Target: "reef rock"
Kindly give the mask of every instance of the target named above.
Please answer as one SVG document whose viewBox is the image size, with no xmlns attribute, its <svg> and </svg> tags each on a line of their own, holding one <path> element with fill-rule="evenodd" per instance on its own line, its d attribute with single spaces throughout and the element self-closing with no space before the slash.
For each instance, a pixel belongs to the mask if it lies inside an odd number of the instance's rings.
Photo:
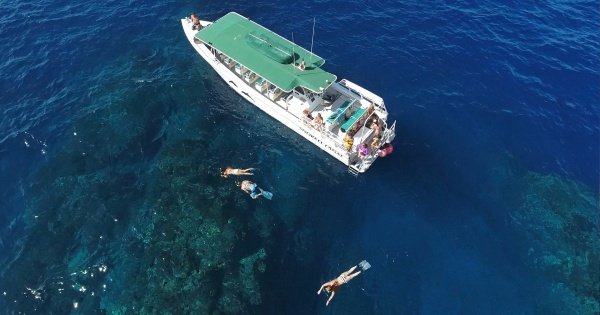
<svg viewBox="0 0 600 315">
<path fill-rule="evenodd" d="M 600 215 L 598 199 L 590 190 L 581 184 L 552 175 L 543 175 L 530 172 L 525 175 L 515 189 L 517 203 L 515 211 L 511 214 L 512 222 L 519 232 L 525 235 L 530 245 L 527 254 L 529 264 L 532 268 L 543 272 L 552 283 L 551 294 L 561 306 L 562 310 L 553 309 L 553 312 L 573 314 L 600 314 L 600 238 L 599 229 Z"/>
</svg>

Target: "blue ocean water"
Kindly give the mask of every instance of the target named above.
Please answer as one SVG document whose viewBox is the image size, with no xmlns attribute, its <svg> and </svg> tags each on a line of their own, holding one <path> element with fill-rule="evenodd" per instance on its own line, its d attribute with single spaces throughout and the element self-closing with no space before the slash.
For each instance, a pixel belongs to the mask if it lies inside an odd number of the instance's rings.
<svg viewBox="0 0 600 315">
<path fill-rule="evenodd" d="M 349 1 L 281 2 L 243 2 L 162 3 L 77 1 L 5 2 L 0 8 L 0 89 L 0 308 L 6 313 L 93 314 L 598 314 L 600 299 L 600 247 L 598 236 L 600 61 L 600 9 L 594 1 L 496 2 Z M 237 96 L 189 46 L 178 20 L 193 11 L 211 21 L 233 10 L 306 47 L 310 47 L 312 20 L 316 19 L 314 52 L 328 60 L 324 68 L 382 95 L 397 126 L 394 155 L 380 160 L 365 175 L 355 178 L 339 163 Z M 276 195 L 272 201 L 250 199 L 235 187 L 235 179 L 221 179 L 217 169 L 228 165 L 257 168 L 256 182 Z M 366 258 L 373 267 L 341 289 L 330 306 L 325 307 L 325 297 L 316 295 L 319 285 Z"/>
</svg>

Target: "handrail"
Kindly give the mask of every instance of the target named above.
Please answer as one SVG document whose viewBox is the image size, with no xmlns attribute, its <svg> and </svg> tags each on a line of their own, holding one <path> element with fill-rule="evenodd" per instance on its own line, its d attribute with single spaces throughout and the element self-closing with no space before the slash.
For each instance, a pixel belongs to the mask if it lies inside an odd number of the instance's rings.
<svg viewBox="0 0 600 315">
<path fill-rule="evenodd" d="M 366 123 L 368 122 L 371 117 L 375 112 L 372 112 L 365 120 L 362 127 L 366 127 Z M 362 143 L 364 135 L 361 135 L 361 137 L 359 143 Z"/>
<path fill-rule="evenodd" d="M 345 79 L 339 80 L 339 84 L 345 88 L 349 91 L 354 93 L 358 95 L 363 99 L 370 101 L 383 110 L 387 112 L 383 99 L 377 95 L 354 83 Z"/>
</svg>

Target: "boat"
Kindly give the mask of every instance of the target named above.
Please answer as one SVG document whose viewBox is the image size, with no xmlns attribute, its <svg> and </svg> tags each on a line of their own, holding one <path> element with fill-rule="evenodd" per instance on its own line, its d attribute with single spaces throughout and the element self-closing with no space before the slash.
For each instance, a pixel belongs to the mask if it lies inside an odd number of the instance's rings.
<svg viewBox="0 0 600 315">
<path fill-rule="evenodd" d="M 395 121 L 388 125 L 388 113 L 382 98 L 347 79 L 337 81 L 337 77 L 323 69 L 324 59 L 309 51 L 235 12 L 230 12 L 213 22 L 200 20 L 200 26 L 194 26 L 189 16 L 180 20 L 188 40 L 201 57 L 216 71 L 229 86 L 245 99 L 346 165 L 352 174 L 357 175 L 369 169 L 377 159 L 391 153 L 391 143 L 395 136 Z"/>
</svg>

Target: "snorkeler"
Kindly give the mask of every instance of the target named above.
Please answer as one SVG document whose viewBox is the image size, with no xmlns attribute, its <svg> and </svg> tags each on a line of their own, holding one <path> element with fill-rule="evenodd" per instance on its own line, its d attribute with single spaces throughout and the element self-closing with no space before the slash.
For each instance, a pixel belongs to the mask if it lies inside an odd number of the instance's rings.
<svg viewBox="0 0 600 315">
<path fill-rule="evenodd" d="M 367 261 L 363 260 L 358 265 L 354 266 L 348 270 L 339 275 L 337 278 L 323 284 L 317 292 L 318 296 L 324 288 L 327 293 L 331 293 L 326 303 L 326 307 L 328 305 L 335 295 L 337 291 L 343 284 L 347 283 L 351 280 L 357 276 L 362 272 L 370 268 L 371 266 Z M 357 267 L 361 267 L 361 270 L 354 272 Z"/>
<path fill-rule="evenodd" d="M 262 195 L 264 197 L 269 200 L 272 198 L 273 194 L 258 187 L 256 183 L 253 182 L 248 180 L 243 180 L 239 185 L 242 190 L 249 194 L 250 194 L 251 198 L 255 199 Z"/>
<path fill-rule="evenodd" d="M 254 168 L 242 169 L 235 169 L 228 167 L 224 169 L 221 169 L 221 176 L 226 178 L 229 175 L 253 175 L 252 171 L 254 170 Z"/>
</svg>

